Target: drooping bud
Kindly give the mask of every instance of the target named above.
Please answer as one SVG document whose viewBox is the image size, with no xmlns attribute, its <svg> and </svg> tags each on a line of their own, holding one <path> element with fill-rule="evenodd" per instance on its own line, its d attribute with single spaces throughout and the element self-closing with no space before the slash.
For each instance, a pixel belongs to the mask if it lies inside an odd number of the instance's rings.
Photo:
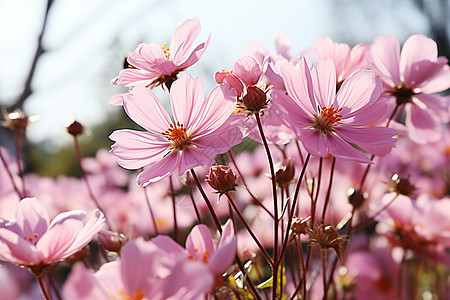
<svg viewBox="0 0 450 300">
<path fill-rule="evenodd" d="M 309 229 L 308 232 L 312 241 L 318 244 L 323 248 L 333 248 L 335 251 L 337 256 L 342 263 L 343 259 L 343 245 L 346 241 L 345 237 L 340 235 L 334 227 L 330 225 L 321 224 L 314 229 Z"/>
<path fill-rule="evenodd" d="M 235 190 L 236 182 L 236 177 L 233 171 L 228 166 L 220 165 L 215 165 L 211 167 L 207 176 L 206 182 L 214 189 L 220 194 L 224 194 L 231 190 Z"/>
<path fill-rule="evenodd" d="M 295 167 L 293 162 L 290 158 L 286 158 L 288 159 L 285 159 L 279 164 L 278 169 L 275 174 L 276 179 L 276 183 L 281 187 L 285 185 L 290 183 L 294 177 L 295 173 Z"/>
<path fill-rule="evenodd" d="M 122 247 L 126 241 L 126 237 L 125 235 L 121 233 L 103 230 L 98 233 L 98 237 L 102 245 L 106 250 L 114 252 L 120 253 Z"/>
<path fill-rule="evenodd" d="M 39 119 L 39 116 L 35 116 L 29 117 L 20 109 L 15 109 L 12 113 L 8 113 L 5 108 L 2 108 L 2 114 L 4 119 L 5 120 L 0 122 L 1 126 L 9 128 L 15 131 L 17 131 L 24 132 L 29 124 Z"/>
<path fill-rule="evenodd" d="M 79 135 L 80 134 L 82 134 L 84 130 L 84 126 L 79 122 L 75 120 L 71 122 L 69 122 L 69 125 L 65 128 L 67 128 L 67 132 L 71 135 L 75 137 Z"/>
<path fill-rule="evenodd" d="M 242 101 L 247 111 L 258 111 L 266 107 L 267 103 L 267 97 L 266 93 L 259 88 L 254 86 L 251 86 L 247 87 L 247 92 L 243 98 L 242 97 Z"/>
<path fill-rule="evenodd" d="M 367 193 L 364 193 L 358 189 L 356 190 L 352 188 L 350 188 L 347 192 L 349 202 L 357 209 L 359 209 L 364 203 L 367 198 Z"/>
</svg>

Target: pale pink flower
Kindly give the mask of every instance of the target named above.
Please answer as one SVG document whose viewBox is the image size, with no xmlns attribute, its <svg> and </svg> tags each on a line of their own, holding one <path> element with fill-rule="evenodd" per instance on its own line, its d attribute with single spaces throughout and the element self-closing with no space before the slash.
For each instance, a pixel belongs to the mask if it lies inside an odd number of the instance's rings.
<svg viewBox="0 0 450 300">
<path fill-rule="evenodd" d="M 209 273 L 205 264 L 187 259 L 180 259 L 165 252 L 167 246 L 160 246 L 151 241 L 145 241 L 141 238 L 129 242 L 123 247 L 120 260 L 106 263 L 95 273 L 81 265 L 75 265 L 68 279 L 63 288 L 63 295 L 65 299 L 141 299 L 161 300 L 166 299 L 204 299 L 204 294 L 210 290 L 213 284 L 213 278 Z M 168 237 L 164 241 L 169 241 L 169 247 L 177 244 Z M 178 245 L 180 249 L 184 248 Z"/>
<path fill-rule="evenodd" d="M 211 164 L 214 160 L 217 154 L 225 152 L 241 141 L 242 136 L 238 127 L 233 125 L 231 115 L 235 107 L 235 92 L 229 89 L 227 85 L 217 85 L 204 100 L 203 95 L 203 85 L 200 79 L 192 79 L 189 74 L 184 74 L 174 84 L 171 90 L 170 97 L 173 115 L 173 123 L 161 103 L 152 92 L 143 87 L 136 87 L 124 102 L 124 108 L 131 119 L 148 131 L 120 130 L 115 132 L 109 137 L 116 142 L 112 147 L 112 152 L 118 159 L 120 165 L 129 169 L 145 168 L 137 178 L 138 183 L 142 185 L 159 180 L 175 172 L 182 174 L 187 170 L 200 165 Z"/>
<path fill-rule="evenodd" d="M 283 65 L 281 70 L 288 94 L 274 91 L 272 94 L 274 105 L 279 105 L 287 124 L 301 141 L 308 152 L 315 156 L 326 157 L 329 153 L 336 158 L 357 161 L 367 163 L 371 162 L 365 155 L 349 144 L 354 144 L 376 155 L 385 155 L 391 150 L 396 141 L 393 137 L 396 133 L 394 129 L 369 126 L 374 122 L 384 113 L 385 98 L 379 98 L 381 91 L 381 81 L 375 78 L 375 73 L 371 71 L 360 70 L 352 74 L 342 85 L 336 95 L 336 70 L 332 60 L 315 62 L 310 71 L 304 58 L 297 66 L 290 64 Z"/>
<path fill-rule="evenodd" d="M 139 86 L 145 86 L 151 88 L 163 83 L 169 88 L 173 81 L 177 80 L 177 74 L 182 71 L 191 66 L 199 60 L 209 43 L 209 39 L 205 42 L 200 44 L 193 50 L 191 50 L 195 40 L 200 31 L 200 23 L 197 17 L 192 19 L 187 19 L 176 28 L 173 34 L 169 48 L 166 48 L 166 44 L 161 46 L 154 43 L 148 44 L 143 43 L 137 46 L 136 50 L 127 57 L 129 68 L 122 70 L 116 78 L 111 83 L 130 87 Z M 121 97 L 114 99 L 119 101 Z"/>
<path fill-rule="evenodd" d="M 18 204 L 16 212 L 16 218 L 10 220 L 0 219 L 0 258 L 19 265 L 25 266 L 37 271 L 54 262 L 60 261 L 79 251 L 91 241 L 97 233 L 102 229 L 104 221 L 104 215 L 98 210 L 95 211 L 94 216 L 85 223 L 82 221 L 86 214 L 84 211 L 70 211 L 57 215 L 50 224 L 48 212 L 45 207 L 35 198 L 25 198 Z"/>
<path fill-rule="evenodd" d="M 438 55 L 437 44 L 431 39 L 423 35 L 416 34 L 408 38 L 401 49 L 398 41 L 394 36 L 377 37 L 370 48 L 371 62 L 384 84 L 384 92 L 396 101 L 398 107 L 406 112 L 405 124 L 408 130 L 409 137 L 415 142 L 422 144 L 440 139 L 441 133 L 441 127 L 439 122 L 449 122 L 449 98 L 435 94 L 450 88 L 450 69 L 447 58 Z"/>
<path fill-rule="evenodd" d="M 332 59 L 335 65 L 336 71 L 336 76 L 337 84 L 339 85 L 355 71 L 359 69 L 369 69 L 369 64 L 367 60 L 368 47 L 369 45 L 365 43 L 359 44 L 352 48 L 348 44 L 342 43 L 334 43 L 330 37 L 317 39 L 314 45 L 314 49 L 319 60 L 323 60 Z"/>
</svg>

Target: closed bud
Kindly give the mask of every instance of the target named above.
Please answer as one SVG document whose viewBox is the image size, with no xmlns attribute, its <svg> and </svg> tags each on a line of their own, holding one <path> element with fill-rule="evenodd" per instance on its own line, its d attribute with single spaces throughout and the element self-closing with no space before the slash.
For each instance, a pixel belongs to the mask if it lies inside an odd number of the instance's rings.
<svg viewBox="0 0 450 300">
<path fill-rule="evenodd" d="M 280 187 L 290 183 L 294 177 L 295 173 L 295 169 L 293 161 L 289 158 L 288 158 L 280 162 L 278 169 L 275 174 L 276 180 L 276 182 Z"/>
<path fill-rule="evenodd" d="M 308 223 L 311 218 L 309 215 L 306 219 L 294 217 L 294 219 L 293 217 L 291 228 L 292 232 L 296 234 L 306 234 L 308 230 L 309 226 Z"/>
<path fill-rule="evenodd" d="M 219 193 L 222 194 L 226 193 L 231 190 L 234 190 L 236 179 L 234 172 L 228 166 L 220 165 L 215 165 L 210 168 L 206 181 L 209 185 Z"/>
<path fill-rule="evenodd" d="M 357 209 L 361 207 L 367 198 L 367 194 L 359 190 L 360 189 L 355 190 L 352 188 L 350 188 L 347 193 L 348 195 L 348 199 L 351 205 L 352 204 Z"/>
<path fill-rule="evenodd" d="M 408 177 L 399 177 L 399 175 L 398 174 L 394 174 L 391 178 L 392 180 L 392 184 L 391 189 L 395 192 L 402 195 L 409 196 L 414 192 L 416 188 L 411 182 Z"/>
<path fill-rule="evenodd" d="M 80 134 L 82 134 L 84 130 L 84 126 L 79 122 L 75 120 L 76 121 L 72 121 L 67 127 L 67 132 L 71 135 L 75 137 L 79 135 Z"/>
<path fill-rule="evenodd" d="M 267 102 L 267 98 L 266 93 L 259 88 L 254 86 L 250 86 L 247 88 L 247 92 L 243 98 L 242 101 L 247 111 L 258 111 L 266 107 Z"/>
<path fill-rule="evenodd" d="M 343 261 L 343 245 L 346 240 L 343 235 L 342 237 L 338 232 L 333 226 L 321 224 L 314 229 L 309 229 L 308 233 L 309 233 L 312 241 L 318 244 L 323 248 L 333 248 L 341 262 Z"/>
<path fill-rule="evenodd" d="M 102 245 L 106 250 L 114 252 L 120 253 L 121 250 L 126 240 L 126 236 L 125 235 L 121 233 L 103 230 L 98 233 L 98 237 Z"/>
<path fill-rule="evenodd" d="M 4 119 L 5 120 L 0 122 L 0 125 L 11 129 L 15 131 L 19 131 L 24 132 L 28 125 L 33 122 L 39 118 L 38 116 L 34 116 L 29 118 L 21 109 L 15 109 L 13 112 L 9 113 L 5 110 L 7 109 L 2 108 L 2 114 Z"/>
</svg>

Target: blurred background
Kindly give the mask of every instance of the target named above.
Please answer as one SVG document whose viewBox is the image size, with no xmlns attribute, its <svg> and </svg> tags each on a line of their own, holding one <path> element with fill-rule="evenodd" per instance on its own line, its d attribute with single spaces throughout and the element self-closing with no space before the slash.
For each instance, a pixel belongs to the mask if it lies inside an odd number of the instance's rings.
<svg viewBox="0 0 450 300">
<path fill-rule="evenodd" d="M 84 156 L 93 156 L 98 148 L 109 148 L 112 142 L 107 138 L 113 130 L 132 127 L 121 107 L 113 107 L 107 103 L 114 94 L 125 92 L 127 88 L 111 85 L 111 79 L 117 76 L 123 65 L 123 58 L 141 42 L 162 44 L 170 42 L 171 34 L 177 25 L 186 19 L 198 16 L 201 22 L 202 30 L 196 44 L 203 43 L 211 33 L 211 42 L 201 60 L 187 71 L 195 77 L 199 77 L 203 80 L 206 92 L 214 86 L 213 73 L 217 70 L 230 69 L 233 61 L 245 55 L 245 46 L 252 41 L 262 42 L 271 51 L 275 51 L 274 36 L 281 31 L 291 42 L 294 55 L 312 46 L 317 38 L 329 36 L 336 42 L 343 42 L 353 45 L 364 42 L 371 43 L 376 36 L 392 34 L 403 43 L 411 34 L 422 33 L 431 37 L 438 43 L 440 55 L 450 57 L 449 37 L 450 7 L 448 0 L 318 0 L 314 1 L 298 0 L 276 2 L 265 0 L 230 0 L 226 1 L 198 0 L 32 0 L 0 0 L 0 106 L 10 112 L 16 108 L 22 109 L 28 116 L 39 115 L 41 119 L 28 127 L 23 143 L 23 155 L 28 172 L 35 172 L 43 176 L 72 175 L 78 167 L 67 162 L 75 161 L 71 137 L 66 132 L 64 124 L 70 119 L 75 119 L 83 123 L 91 134 L 82 136 L 81 143 Z M 0 144 L 13 154 L 14 140 L 11 130 L 0 127 Z M 158 88 L 156 92 L 162 101 L 167 101 L 167 95 Z"/>
</svg>

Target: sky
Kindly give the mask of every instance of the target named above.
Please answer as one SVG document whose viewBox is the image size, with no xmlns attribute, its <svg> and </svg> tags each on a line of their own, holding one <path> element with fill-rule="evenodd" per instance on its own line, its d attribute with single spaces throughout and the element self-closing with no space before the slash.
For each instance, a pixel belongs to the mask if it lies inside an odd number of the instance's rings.
<svg viewBox="0 0 450 300">
<path fill-rule="evenodd" d="M 171 34 L 177 25 L 187 18 L 199 17 L 202 29 L 196 43 L 204 42 L 211 33 L 211 42 L 202 59 L 188 71 L 195 77 L 199 77 L 204 81 L 206 93 L 213 85 L 212 75 L 217 70 L 230 69 L 233 61 L 245 55 L 245 46 L 252 41 L 259 41 L 265 44 L 269 50 L 275 51 L 274 36 L 282 31 L 292 44 L 292 54 L 296 54 L 312 46 L 317 38 L 329 36 L 336 42 L 346 42 L 352 45 L 362 42 L 371 42 L 375 36 L 391 34 L 397 36 L 402 43 L 412 33 L 427 33 L 428 26 L 423 16 L 406 0 L 391 1 L 387 0 L 324 0 L 308 1 L 230 0 L 224 1 L 206 0 L 54 0 L 42 44 L 47 51 L 39 60 L 32 86 L 34 92 L 25 103 L 24 110 L 29 115 L 40 115 L 40 120 L 28 127 L 27 136 L 30 141 L 39 143 L 46 142 L 57 147 L 71 141 L 65 130 L 64 123 L 72 117 L 84 123 L 89 127 L 107 120 L 108 114 L 122 109 L 108 104 L 109 99 L 116 93 L 124 92 L 124 87 L 112 86 L 111 81 L 122 68 L 124 56 L 135 49 L 140 42 L 163 44 L 170 43 Z M 47 1 L 41 0 L 0 0 L 0 106 L 10 105 L 20 93 L 33 57 Z M 168 98 L 160 89 L 155 92 L 162 99 Z"/>
</svg>

